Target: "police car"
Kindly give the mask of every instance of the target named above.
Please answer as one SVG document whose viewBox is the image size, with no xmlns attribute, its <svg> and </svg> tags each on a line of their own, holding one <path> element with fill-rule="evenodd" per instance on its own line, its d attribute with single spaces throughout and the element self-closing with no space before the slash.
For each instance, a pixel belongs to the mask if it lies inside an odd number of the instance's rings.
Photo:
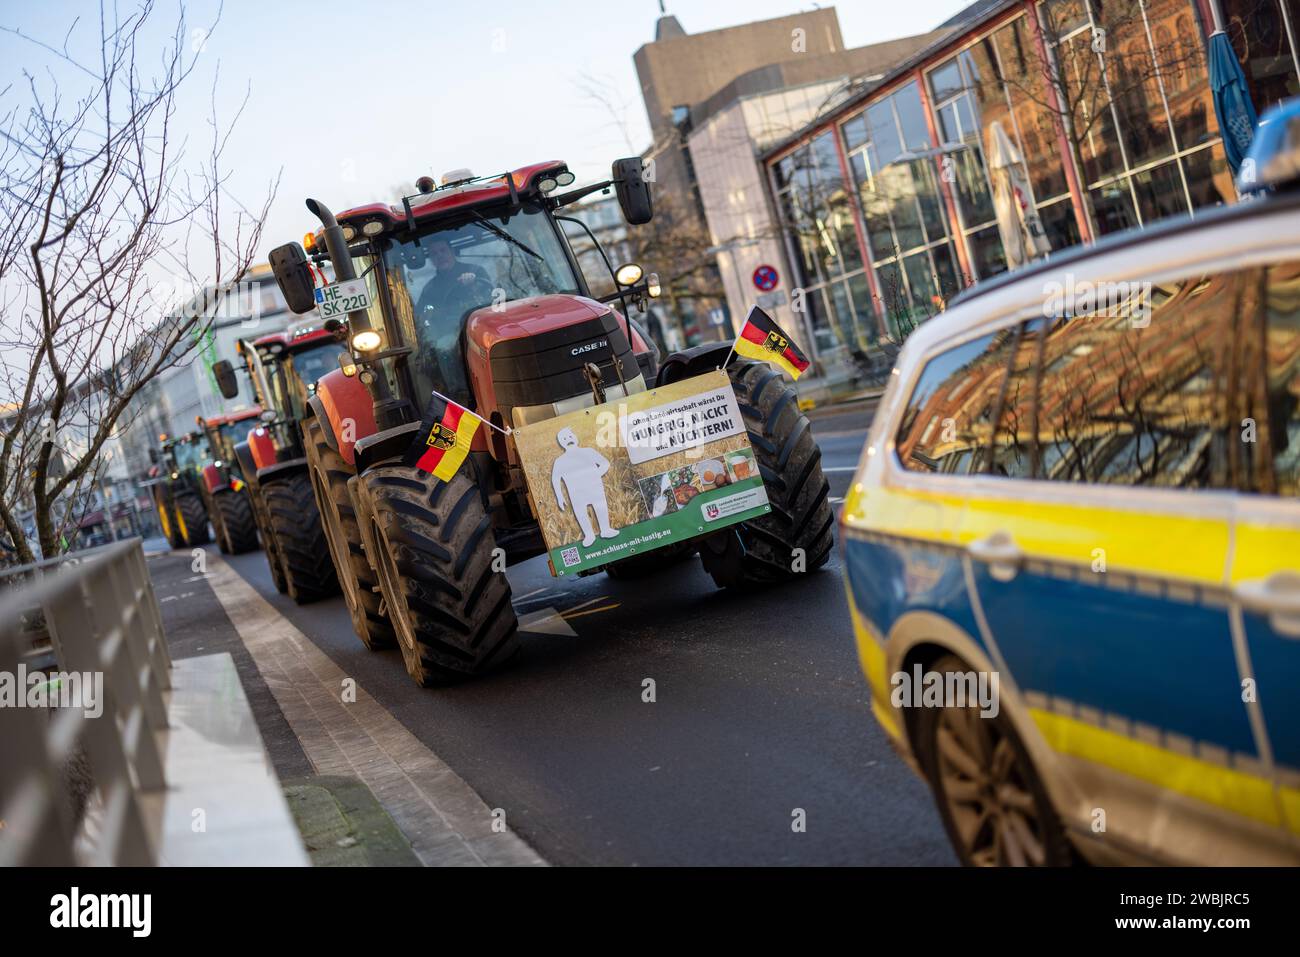
<svg viewBox="0 0 1300 957">
<path fill-rule="evenodd" d="M 949 835 L 963 863 L 989 865 L 1146 862 L 1189 864 L 1300 864 L 1300 187 L 1300 100 L 1266 116 L 1238 185 L 1251 199 L 1057 256 L 977 287 L 910 337 L 893 371 L 844 505 L 841 523 L 850 611 L 876 718 L 908 762 L 928 781 Z"/>
</svg>

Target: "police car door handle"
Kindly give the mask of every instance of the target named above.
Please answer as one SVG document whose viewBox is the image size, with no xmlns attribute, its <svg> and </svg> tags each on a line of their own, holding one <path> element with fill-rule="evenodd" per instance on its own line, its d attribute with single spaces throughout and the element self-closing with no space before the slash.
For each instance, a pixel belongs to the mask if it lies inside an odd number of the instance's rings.
<svg viewBox="0 0 1300 957">
<path fill-rule="evenodd" d="M 1023 552 L 1009 533 L 1002 531 L 997 531 L 983 538 L 974 540 L 966 546 L 973 559 L 990 565 L 990 574 L 998 581 L 1008 581 L 1016 576 L 1025 557 Z"/>
<path fill-rule="evenodd" d="M 1238 583 L 1234 588 L 1236 598 L 1245 610 L 1270 616 L 1270 623 L 1275 629 L 1289 637 L 1300 637 L 1300 575 L 1293 572 L 1277 572 L 1264 579 L 1249 580 Z"/>
</svg>

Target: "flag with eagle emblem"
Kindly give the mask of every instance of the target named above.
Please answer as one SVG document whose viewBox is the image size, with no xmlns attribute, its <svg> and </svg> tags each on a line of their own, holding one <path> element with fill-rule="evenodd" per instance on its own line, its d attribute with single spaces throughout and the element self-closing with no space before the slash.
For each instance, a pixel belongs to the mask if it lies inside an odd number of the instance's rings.
<svg viewBox="0 0 1300 957">
<path fill-rule="evenodd" d="M 772 363 L 782 369 L 796 380 L 807 368 L 810 362 L 806 355 L 795 345 L 787 334 L 760 307 L 754 306 L 751 311 L 734 345 L 735 352 L 750 359 Z"/>
<path fill-rule="evenodd" d="M 482 420 L 478 416 L 461 406 L 435 394 L 431 400 L 416 438 L 403 460 L 403 464 L 431 473 L 443 481 L 449 481 L 454 476 L 469 453 L 473 439 Z"/>
</svg>

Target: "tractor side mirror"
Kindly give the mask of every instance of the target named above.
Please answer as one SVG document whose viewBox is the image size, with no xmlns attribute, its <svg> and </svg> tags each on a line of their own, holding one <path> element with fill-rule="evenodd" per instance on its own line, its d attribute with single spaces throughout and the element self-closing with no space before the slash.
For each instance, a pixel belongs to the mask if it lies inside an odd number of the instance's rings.
<svg viewBox="0 0 1300 957">
<path fill-rule="evenodd" d="M 642 160 L 639 156 L 614 160 L 611 178 L 615 186 L 617 198 L 625 220 L 631 225 L 641 225 L 649 222 L 653 216 L 653 208 L 649 185 L 645 178 Z"/>
<path fill-rule="evenodd" d="M 228 360 L 223 359 L 213 363 L 212 370 L 221 394 L 225 399 L 232 399 L 238 396 L 239 389 L 238 384 L 232 363 Z"/>
<path fill-rule="evenodd" d="M 269 256 L 269 261 L 281 292 L 290 310 L 295 313 L 304 313 L 315 309 L 315 283 L 304 250 L 298 242 L 292 242 L 273 249 Z"/>
</svg>

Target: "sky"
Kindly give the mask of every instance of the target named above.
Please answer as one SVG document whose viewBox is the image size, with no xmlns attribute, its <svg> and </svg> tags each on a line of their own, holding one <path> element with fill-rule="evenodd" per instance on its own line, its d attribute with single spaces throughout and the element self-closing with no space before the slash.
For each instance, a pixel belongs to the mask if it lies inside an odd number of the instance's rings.
<svg viewBox="0 0 1300 957">
<path fill-rule="evenodd" d="M 659 0 L 586 0 L 461 2 L 390 0 L 260 0 L 192 0 L 185 8 L 187 38 L 198 62 L 174 125 L 189 140 L 197 161 L 209 135 L 209 96 L 216 78 L 216 106 L 223 123 L 249 97 L 229 145 L 229 199 L 250 209 L 259 208 L 276 174 L 281 182 L 266 225 L 261 252 L 301 236 L 316 224 L 302 203 L 311 195 L 337 210 L 377 200 L 390 201 L 418 176 L 467 167 L 480 176 L 550 159 L 566 159 L 582 181 L 606 177 L 613 158 L 637 153 L 649 144 L 649 129 L 631 57 L 638 47 L 652 40 Z M 850 48 L 930 30 L 966 6 L 969 0 L 855 0 L 837 6 L 844 41 Z M 0 0 L 0 25 L 59 47 L 77 16 L 69 48 L 84 56 L 97 48 L 98 4 L 81 0 Z M 0 91 L 0 112 L 25 92 L 24 69 L 45 83 L 52 75 L 70 89 L 86 79 L 31 42 L 0 31 Z M 790 0 L 666 0 L 688 34 L 788 14 L 815 7 Z M 158 0 L 154 16 L 158 48 L 178 17 L 177 0 Z M 582 90 L 586 83 L 599 84 L 621 118 L 617 121 Z M 220 9 L 220 22 L 210 36 L 203 30 Z M 118 0 L 121 10 L 134 9 L 135 0 Z"/>
</svg>

